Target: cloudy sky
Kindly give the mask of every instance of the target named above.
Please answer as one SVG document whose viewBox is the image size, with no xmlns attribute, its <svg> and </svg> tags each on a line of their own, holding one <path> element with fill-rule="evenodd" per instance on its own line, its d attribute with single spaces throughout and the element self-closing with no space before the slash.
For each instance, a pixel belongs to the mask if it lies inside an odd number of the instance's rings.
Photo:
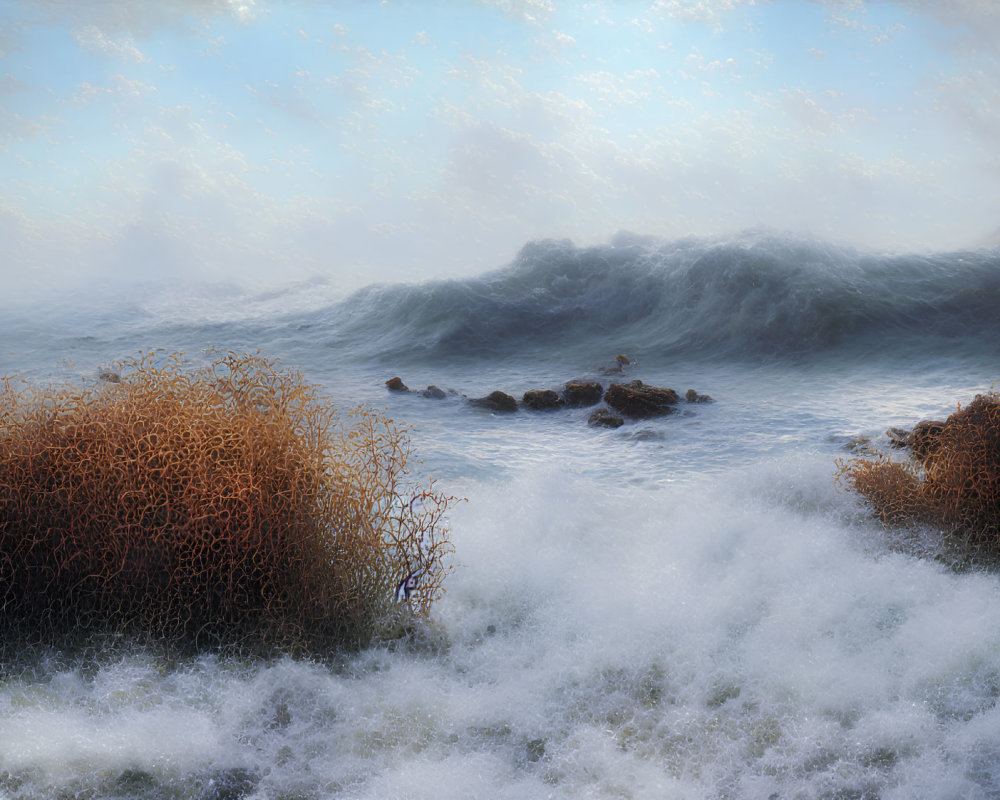
<svg viewBox="0 0 1000 800">
<path fill-rule="evenodd" d="M 0 13 L 0 262 L 8 287 L 45 286 L 79 277 L 119 280 L 150 276 L 278 281 L 323 274 L 346 285 L 477 273 L 507 263 L 528 239 L 569 237 L 580 244 L 606 241 L 619 229 L 666 237 L 724 235 L 759 225 L 882 250 L 953 249 L 988 242 L 1000 227 L 1000 9 L 997 0 L 640 0 L 312 0 L 3 0 Z"/>
</svg>

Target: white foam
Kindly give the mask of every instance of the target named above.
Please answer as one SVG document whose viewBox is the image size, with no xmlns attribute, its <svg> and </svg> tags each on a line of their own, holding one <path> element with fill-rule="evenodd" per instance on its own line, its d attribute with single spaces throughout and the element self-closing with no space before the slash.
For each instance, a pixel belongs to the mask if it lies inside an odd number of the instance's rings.
<svg viewBox="0 0 1000 800">
<path fill-rule="evenodd" d="M 765 463 L 676 485 L 629 487 L 573 476 L 553 462 L 526 469 L 515 480 L 480 485 L 452 515 L 458 565 L 433 621 L 451 645 L 443 649 L 373 650 L 353 658 L 341 669 L 285 660 L 269 665 L 201 660 L 170 672 L 136 657 L 105 666 L 95 675 L 56 671 L 46 683 L 11 678 L 0 688 L 0 768 L 43 794 L 80 784 L 114 791 L 116 774 L 132 768 L 167 786 L 195 786 L 236 767 L 253 774 L 255 798 L 290 796 L 363 798 L 812 797 L 857 794 L 907 798 L 987 795 L 995 791 L 1000 689 L 1000 597 L 994 575 L 951 573 L 938 564 L 864 543 L 866 531 L 876 530 L 833 485 L 833 466 L 820 457 Z M 799 493 L 763 491 L 780 476 L 799 485 Z"/>
</svg>

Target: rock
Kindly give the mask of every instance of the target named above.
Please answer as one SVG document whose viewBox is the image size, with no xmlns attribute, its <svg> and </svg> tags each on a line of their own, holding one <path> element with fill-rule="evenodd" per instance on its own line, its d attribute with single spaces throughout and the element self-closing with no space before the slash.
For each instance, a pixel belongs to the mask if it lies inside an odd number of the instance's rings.
<svg viewBox="0 0 1000 800">
<path fill-rule="evenodd" d="M 612 408 L 625 416 L 641 418 L 666 415 L 673 412 L 673 407 L 680 399 L 676 391 L 666 388 L 647 386 L 637 379 L 626 384 L 612 384 L 604 394 L 604 401 Z"/>
<path fill-rule="evenodd" d="M 714 402 L 713 398 L 708 395 L 703 395 L 698 393 L 693 389 L 688 389 L 685 395 L 686 402 L 691 403 L 709 403 Z"/>
<path fill-rule="evenodd" d="M 890 445 L 897 448 L 904 448 L 908 446 L 908 443 L 910 432 L 901 428 L 896 427 L 886 430 L 886 434 L 889 440 Z"/>
<path fill-rule="evenodd" d="M 399 392 L 408 392 L 409 390 L 407 387 L 398 376 L 390 379 L 385 382 L 386 385 L 390 391 Z"/>
<path fill-rule="evenodd" d="M 522 400 L 522 405 L 535 410 L 545 410 L 558 408 L 566 404 L 564 401 L 554 390 L 529 390 L 524 393 Z"/>
<path fill-rule="evenodd" d="M 848 439 L 842 443 L 842 449 L 853 452 L 872 452 L 871 440 L 868 436 L 860 435 Z"/>
<path fill-rule="evenodd" d="M 517 402 L 512 396 L 500 391 L 495 391 L 485 397 L 470 399 L 469 403 L 474 406 L 488 409 L 494 411 L 506 413 L 517 411 Z"/>
<path fill-rule="evenodd" d="M 909 449 L 914 457 L 922 463 L 932 456 L 937 446 L 937 440 L 944 428 L 946 423 L 938 420 L 925 420 L 917 423 L 911 431 L 901 428 L 894 427 L 887 430 L 886 434 L 892 447 Z"/>
<path fill-rule="evenodd" d="M 443 399 L 446 397 L 446 393 L 438 387 L 434 385 L 430 385 L 420 393 L 424 397 L 434 399 Z"/>
<path fill-rule="evenodd" d="M 937 420 L 925 420 L 918 423 L 910 433 L 907 439 L 907 443 L 914 457 L 923 463 L 933 455 L 938 445 L 938 439 L 945 427 L 945 422 Z"/>
<path fill-rule="evenodd" d="M 112 370 L 103 370 L 98 375 L 98 379 L 105 382 L 112 383 L 121 383 L 121 374 Z"/>
<path fill-rule="evenodd" d="M 602 407 L 593 412 L 588 419 L 588 425 L 595 427 L 605 427 L 616 428 L 622 426 L 624 422 L 623 418 L 609 409 Z"/>
<path fill-rule="evenodd" d="M 600 383 L 588 381 L 575 380 L 566 383 L 562 392 L 562 397 L 566 405 L 572 407 L 583 407 L 595 405 L 600 402 L 604 389 Z"/>
</svg>

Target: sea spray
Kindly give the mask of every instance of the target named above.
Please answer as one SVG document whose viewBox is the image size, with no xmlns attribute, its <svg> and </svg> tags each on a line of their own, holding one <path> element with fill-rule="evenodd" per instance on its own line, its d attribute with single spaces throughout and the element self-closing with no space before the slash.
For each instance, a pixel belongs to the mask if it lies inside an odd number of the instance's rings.
<svg viewBox="0 0 1000 800">
<path fill-rule="evenodd" d="M 129 780 L 182 793 L 242 774 L 259 797 L 578 797 L 583 796 L 744 797 L 861 795 L 940 798 L 942 788 L 987 794 L 994 785 L 988 757 L 1000 733 L 997 710 L 1000 593 L 993 575 L 959 574 L 907 554 L 858 546 L 870 522 L 857 515 L 853 499 L 836 493 L 828 464 L 756 464 L 682 486 L 613 488 L 541 464 L 515 479 L 477 485 L 471 501 L 452 512 L 461 564 L 433 622 L 440 634 L 433 645 L 368 650 L 334 667 L 288 660 L 248 663 L 207 658 L 167 665 L 138 653 L 91 668 L 65 666 L 40 676 L 8 677 L 2 688 L 4 791 L 13 798 L 87 788 L 104 797 Z M 809 483 L 804 502 L 762 498 L 761 484 L 790 469 Z"/>
<path fill-rule="evenodd" d="M 1000 374 L 996 348 L 996 252 L 880 256 L 757 233 L 724 240 L 617 240 L 601 247 L 529 247 L 516 265 L 478 278 L 368 290 L 373 302 L 349 305 L 302 286 L 268 298 L 248 287 L 216 297 L 217 310 L 131 296 L 131 312 L 115 304 L 69 303 L 57 329 L 37 310 L 0 318 L 4 372 L 71 380 L 142 348 L 165 347 L 209 363 L 214 348 L 269 352 L 324 386 L 342 409 L 363 402 L 412 427 L 415 477 L 436 475 L 444 492 L 469 499 L 450 512 L 456 568 L 426 627 L 394 643 L 320 663 L 300 660 L 246 661 L 207 656 L 177 661 L 127 649 L 76 661 L 57 653 L 6 664 L 0 688 L 0 794 L 12 800 L 75 794 L 93 797 L 403 798 L 929 798 L 994 796 L 1000 786 L 998 579 L 994 572 L 954 571 L 930 544 L 932 531 L 887 531 L 834 479 L 846 446 L 859 438 L 886 449 L 885 429 L 951 413 L 956 399 L 987 391 Z M 635 360 L 631 375 L 651 384 L 710 393 L 717 402 L 607 432 L 589 429 L 582 410 L 496 416 L 468 407 L 462 397 L 549 387 L 594 373 L 622 351 Z M 457 392 L 442 401 L 388 394 L 383 381 L 398 373 L 413 387 L 432 383 Z"/>
</svg>

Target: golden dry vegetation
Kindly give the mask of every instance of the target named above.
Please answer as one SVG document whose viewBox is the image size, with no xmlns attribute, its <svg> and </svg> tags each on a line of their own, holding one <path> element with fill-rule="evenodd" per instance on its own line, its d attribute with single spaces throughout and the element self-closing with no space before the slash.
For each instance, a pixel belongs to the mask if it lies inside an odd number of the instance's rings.
<svg viewBox="0 0 1000 800">
<path fill-rule="evenodd" d="M 204 647 L 260 652 L 317 652 L 369 642 L 396 607 L 393 595 L 398 582 L 415 573 L 420 580 L 405 604 L 422 615 L 441 594 L 451 548 L 443 518 L 454 500 L 430 486 L 415 488 L 407 479 L 408 438 L 405 431 L 377 412 L 359 408 L 342 419 L 311 384 L 262 357 L 231 354 L 201 369 L 187 368 L 180 357 L 133 359 L 89 386 L 36 387 L 8 377 L 0 382 L 0 624 L 8 640 L 50 642 L 112 632 Z"/>
<path fill-rule="evenodd" d="M 931 423 L 925 429 L 917 428 L 920 438 L 912 437 L 912 461 L 894 461 L 883 456 L 873 459 L 854 459 L 840 463 L 840 480 L 864 496 L 878 517 L 886 524 L 916 522 L 939 526 L 948 534 L 964 541 L 977 552 L 1000 555 L 1000 396 L 992 393 L 978 396 L 964 408 L 960 407 L 942 423 Z"/>
</svg>

